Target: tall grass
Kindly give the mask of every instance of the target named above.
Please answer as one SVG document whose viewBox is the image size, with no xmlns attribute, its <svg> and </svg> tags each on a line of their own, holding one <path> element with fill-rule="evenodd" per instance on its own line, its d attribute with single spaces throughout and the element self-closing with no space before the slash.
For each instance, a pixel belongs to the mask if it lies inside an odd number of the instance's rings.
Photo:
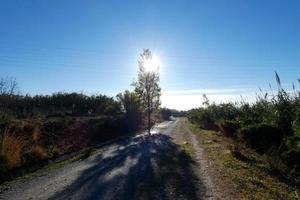
<svg viewBox="0 0 300 200">
<path fill-rule="evenodd" d="M 19 124 L 12 125 L 5 128 L 3 132 L 0 132 L 0 182 L 7 180 L 17 175 L 22 167 L 33 168 L 42 164 L 49 158 L 49 154 L 47 149 L 41 145 L 40 138 L 40 133 L 39 126 L 36 124 L 17 123 Z"/>
<path fill-rule="evenodd" d="M 21 137 L 16 136 L 11 132 L 9 128 L 7 128 L 1 136 L 0 139 L 0 162 L 1 168 L 3 171 L 10 170 L 14 169 L 22 164 L 22 150 L 26 143 L 24 139 Z"/>
<path fill-rule="evenodd" d="M 279 75 L 275 71 L 275 77 L 277 85 L 277 92 L 274 92 L 270 84 L 270 92 L 263 93 L 261 89 L 256 101 L 253 104 L 243 101 L 236 103 L 228 103 L 220 104 L 210 103 L 206 96 L 204 96 L 204 107 L 188 111 L 188 119 L 203 128 L 219 130 L 228 136 L 232 136 L 240 142 L 245 144 L 249 147 L 256 149 L 260 153 L 265 153 L 270 154 L 273 158 L 273 167 L 280 166 L 280 171 L 287 171 L 294 176 L 299 176 L 300 172 L 300 91 L 297 91 L 294 83 L 292 91 L 287 91 L 282 87 Z"/>
</svg>

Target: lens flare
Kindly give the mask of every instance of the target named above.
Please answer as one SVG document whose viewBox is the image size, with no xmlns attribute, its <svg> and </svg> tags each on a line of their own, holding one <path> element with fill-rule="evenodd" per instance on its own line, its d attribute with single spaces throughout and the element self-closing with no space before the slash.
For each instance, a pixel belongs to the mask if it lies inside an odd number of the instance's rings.
<svg viewBox="0 0 300 200">
<path fill-rule="evenodd" d="M 147 59 L 144 64 L 144 67 L 147 72 L 153 72 L 158 70 L 160 66 L 160 61 L 158 57 L 159 56 L 153 55 L 151 59 Z"/>
</svg>

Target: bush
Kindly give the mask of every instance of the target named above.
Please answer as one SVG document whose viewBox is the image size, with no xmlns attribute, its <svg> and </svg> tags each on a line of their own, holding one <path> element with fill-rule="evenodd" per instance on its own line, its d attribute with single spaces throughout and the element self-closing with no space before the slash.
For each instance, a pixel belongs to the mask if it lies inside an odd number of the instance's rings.
<svg viewBox="0 0 300 200">
<path fill-rule="evenodd" d="M 160 114 L 162 119 L 165 120 L 169 120 L 172 114 L 172 111 L 171 110 L 166 108 L 162 108 L 161 110 L 160 108 Z"/>
<path fill-rule="evenodd" d="M 240 130 L 239 139 L 247 145 L 247 146 L 257 150 L 258 152 L 263 153 L 267 152 L 273 148 L 278 148 L 282 141 L 284 135 L 282 134 L 281 130 L 274 126 L 267 124 L 262 124 L 255 124 L 245 127 Z"/>
<path fill-rule="evenodd" d="M 218 125 L 219 130 L 227 137 L 231 137 L 236 138 L 237 136 L 237 132 L 239 127 L 237 122 L 235 121 L 223 120 L 225 121 L 220 122 Z"/>
<path fill-rule="evenodd" d="M 53 117 L 80 116 L 103 115 L 119 116 L 121 114 L 121 110 L 120 106 L 118 102 L 112 98 L 104 95 L 90 96 L 85 95 L 81 93 L 55 93 L 51 95 L 39 95 L 33 96 L 25 95 L 27 96 L 13 94 L 9 95 L 3 94 L 0 93 L 0 122 L 6 122 L 10 119 L 17 119 L 47 117 Z"/>
<path fill-rule="evenodd" d="M 297 173 L 298 173 L 299 176 L 300 168 L 300 136 L 290 136 L 285 139 L 283 145 L 281 149 L 281 154 L 280 156 L 283 161 L 290 167 L 291 171 L 292 174 Z"/>
<path fill-rule="evenodd" d="M 58 148 L 57 147 L 52 147 L 51 150 L 50 154 L 51 153 L 50 157 L 52 158 L 50 159 L 56 159 L 60 156 L 60 152 Z"/>
<path fill-rule="evenodd" d="M 274 104 L 275 105 L 276 115 L 276 120 L 275 122 L 277 125 L 285 135 L 293 135 L 292 125 L 295 118 L 295 108 L 297 108 L 293 103 L 292 99 L 291 98 L 284 90 L 280 90 L 277 95 L 277 98 Z"/>
<path fill-rule="evenodd" d="M 238 109 L 236 108 L 234 104 L 228 103 L 226 104 L 222 104 L 218 105 L 214 104 L 207 104 L 207 107 L 203 108 L 194 109 L 188 112 L 188 116 L 189 120 L 200 125 L 201 128 L 205 129 L 214 130 L 218 130 L 218 128 L 217 124 L 222 121 L 227 120 L 231 121 L 236 120 L 237 116 Z"/>
<path fill-rule="evenodd" d="M 131 92 L 127 90 L 123 93 L 118 93 L 117 98 L 121 106 L 123 114 L 122 120 L 123 124 L 123 128 L 129 131 L 133 131 L 138 129 L 141 127 L 142 121 L 142 114 L 143 116 L 141 101 L 138 96 L 135 92 Z"/>
<path fill-rule="evenodd" d="M 195 109 L 190 112 L 189 112 L 188 116 L 189 120 L 197 124 L 199 124 L 200 127 L 204 129 L 209 129 L 213 130 L 217 129 L 213 115 L 209 110 L 202 108 L 198 108 L 200 109 Z"/>
<path fill-rule="evenodd" d="M 300 175 L 300 170 L 299 166 L 300 160 L 300 146 L 299 142 L 300 134 L 300 91 L 296 91 L 295 86 L 293 86 L 293 92 L 287 92 L 282 88 L 280 79 L 277 73 L 275 73 L 278 90 L 277 94 L 270 95 L 266 93 L 263 94 L 261 89 L 259 95 L 257 95 L 257 101 L 252 104 L 243 101 L 239 104 L 234 103 L 220 104 L 210 103 L 205 94 L 204 97 L 204 107 L 190 110 L 187 115 L 190 121 L 197 124 L 202 128 L 207 129 L 216 129 L 214 125 L 218 124 L 218 128 L 226 136 L 237 138 L 241 142 L 245 143 L 249 147 L 253 148 L 260 153 L 268 153 L 272 158 L 271 164 L 282 171 L 290 170 L 291 173 Z M 270 85 L 270 88 L 273 94 L 273 90 Z M 298 81 L 300 84 L 300 79 Z"/>
<path fill-rule="evenodd" d="M 300 136 L 300 93 L 299 96 L 294 99 L 294 107 L 293 105 L 294 113 L 294 119 L 292 125 L 293 132 L 296 133 L 294 134 Z"/>
</svg>

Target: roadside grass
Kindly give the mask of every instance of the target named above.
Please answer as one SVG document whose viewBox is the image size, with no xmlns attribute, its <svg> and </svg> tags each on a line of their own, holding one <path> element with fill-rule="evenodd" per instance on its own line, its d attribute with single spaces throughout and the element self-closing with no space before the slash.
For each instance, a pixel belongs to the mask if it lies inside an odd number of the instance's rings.
<svg viewBox="0 0 300 200">
<path fill-rule="evenodd" d="M 181 150 L 187 154 L 188 155 L 192 157 L 193 157 L 193 156 L 195 153 L 191 143 L 187 141 L 184 141 L 180 146 Z M 189 137 L 187 133 L 186 131 L 185 133 L 184 129 L 182 132 L 184 133 L 184 138 L 188 138 Z"/>
<path fill-rule="evenodd" d="M 189 143 L 185 144 L 183 144 L 180 146 L 182 151 L 186 154 L 192 157 L 193 157 L 194 152 L 191 144 Z"/>
<path fill-rule="evenodd" d="M 184 154 L 192 158 L 193 158 L 195 154 L 192 144 L 191 144 L 189 139 L 189 135 L 184 128 L 184 126 L 180 125 L 182 126 L 178 126 L 176 131 L 179 133 L 176 138 L 178 139 L 174 141 L 178 146 L 183 153 Z M 183 119 L 180 121 L 184 120 L 186 119 Z"/>
<path fill-rule="evenodd" d="M 1 184 L 0 185 L 0 193 L 10 188 L 11 185 L 13 185 L 18 182 L 22 182 L 30 180 L 36 177 L 42 176 L 47 174 L 49 171 L 57 169 L 64 167 L 64 166 L 75 162 L 80 160 L 84 160 L 91 156 L 92 155 L 100 152 L 102 147 L 111 144 L 120 140 L 123 140 L 136 135 L 140 133 L 138 132 L 130 132 L 125 135 L 96 145 L 94 147 L 90 147 L 82 150 L 81 151 L 80 153 L 74 155 L 70 154 L 71 155 L 61 161 L 59 157 L 57 161 L 50 163 L 43 167 L 32 172 L 28 173 L 25 174 L 14 179 L 10 181 L 5 182 Z"/>
<path fill-rule="evenodd" d="M 238 158 L 235 154 L 234 148 L 236 144 L 234 140 L 224 136 L 220 133 L 213 131 L 209 131 L 201 129 L 196 125 L 186 121 L 186 123 L 190 130 L 196 135 L 203 147 L 208 158 L 213 164 L 214 170 L 217 174 L 216 175 L 223 180 L 231 182 L 233 186 L 233 190 L 241 195 L 245 199 L 255 199 L 259 200 L 264 199 L 283 199 L 285 200 L 300 199 L 300 186 L 291 180 L 289 180 L 277 173 L 270 165 L 269 161 L 271 158 L 265 155 L 259 155 L 254 150 L 244 147 L 240 147 L 238 150 Z"/>
<path fill-rule="evenodd" d="M 70 164 L 80 160 L 83 160 L 87 158 L 91 155 L 97 150 L 93 148 L 90 148 L 80 154 L 65 160 L 58 162 L 51 163 L 42 168 L 37 170 L 33 172 L 22 176 L 17 178 L 14 180 L 8 182 L 4 182 L 4 183 L 0 185 L 0 193 L 10 188 L 11 185 L 13 185 L 18 182 L 21 182 L 30 180 L 36 177 L 42 176 L 47 174 L 50 170 L 54 170 L 62 167 L 68 164 Z"/>
</svg>

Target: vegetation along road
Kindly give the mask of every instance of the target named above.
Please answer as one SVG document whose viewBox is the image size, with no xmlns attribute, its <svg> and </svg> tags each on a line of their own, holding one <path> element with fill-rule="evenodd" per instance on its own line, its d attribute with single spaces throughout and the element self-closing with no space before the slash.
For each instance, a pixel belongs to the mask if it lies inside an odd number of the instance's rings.
<svg viewBox="0 0 300 200">
<path fill-rule="evenodd" d="M 60 168 L 53 169 L 42 175 L 34 176 L 29 179 L 22 179 L 17 181 L 0 194 L 0 199 L 107 199 L 217 199 L 222 198 L 216 187 L 212 187 L 211 179 L 208 170 L 208 163 L 203 156 L 203 151 L 194 136 L 188 129 L 183 119 L 176 119 L 178 120 L 164 122 L 156 125 L 152 132 L 151 136 L 144 134 L 118 141 L 100 148 L 93 152 L 89 157 L 67 164 Z"/>
</svg>

